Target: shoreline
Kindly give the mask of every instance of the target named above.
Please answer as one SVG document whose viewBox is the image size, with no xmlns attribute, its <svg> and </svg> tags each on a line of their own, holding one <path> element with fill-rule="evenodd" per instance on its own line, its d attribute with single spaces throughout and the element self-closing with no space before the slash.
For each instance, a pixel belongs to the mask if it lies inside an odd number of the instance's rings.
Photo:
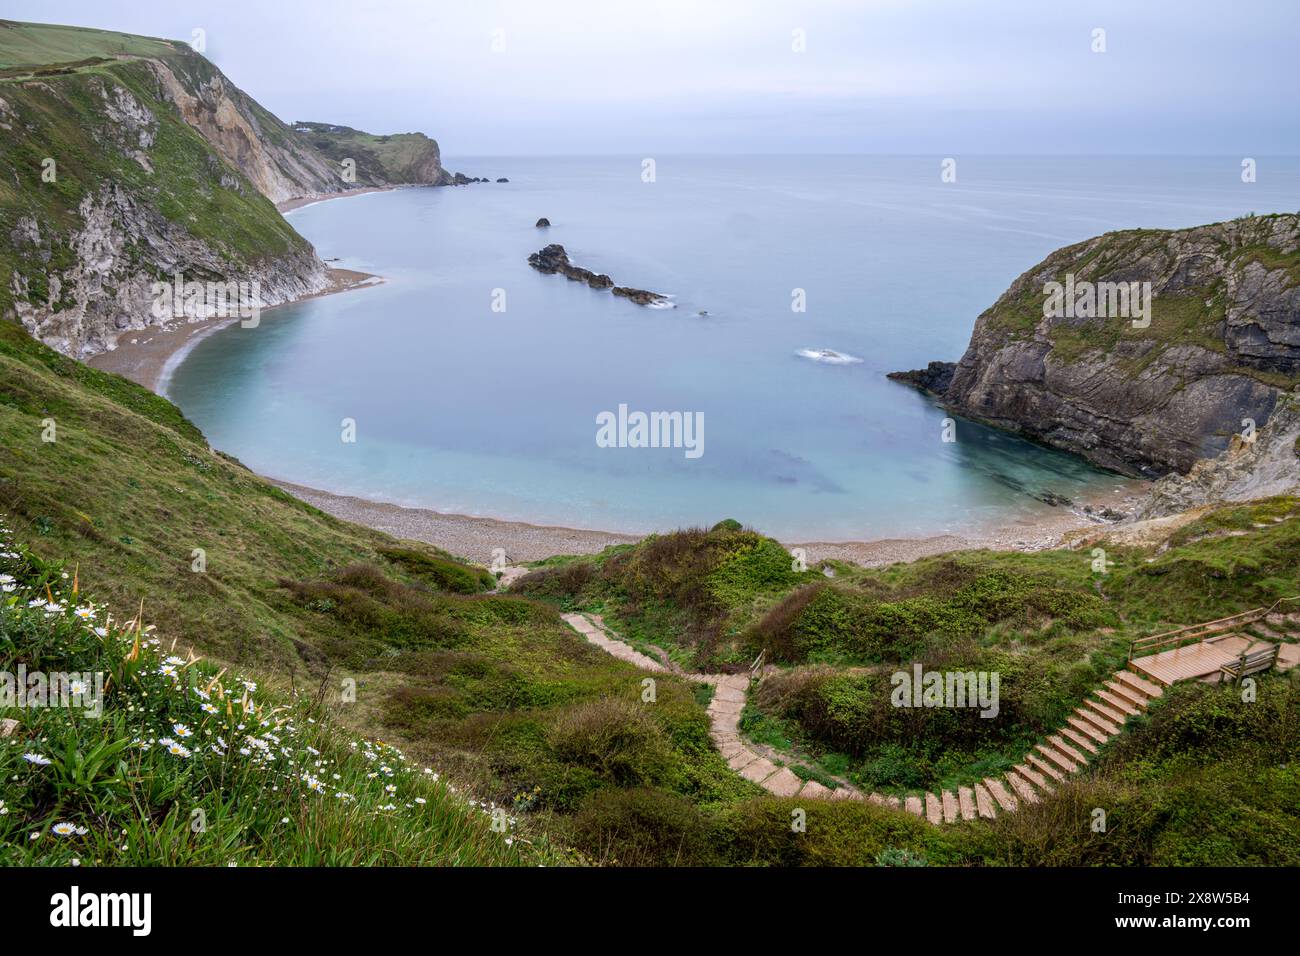
<svg viewBox="0 0 1300 956">
<path fill-rule="evenodd" d="M 191 322 L 179 321 L 139 330 L 129 329 L 120 333 L 112 348 L 86 359 L 85 364 L 103 371 L 119 374 L 163 396 L 172 374 L 193 348 L 208 335 L 239 321 L 239 317 L 212 317 Z M 316 298 L 380 284 L 384 281 L 383 277 L 359 271 L 326 266 L 331 286 L 318 292 L 262 309 L 263 316 L 283 307 Z"/>
<path fill-rule="evenodd" d="M 399 187 L 391 186 L 367 186 L 333 193 L 291 198 L 276 203 L 276 208 L 282 215 L 288 212 L 324 201 L 379 192 L 391 191 Z"/>
<path fill-rule="evenodd" d="M 404 538 L 432 544 L 460 557 L 486 565 L 492 562 L 496 549 L 503 549 L 509 564 L 521 564 L 556 555 L 596 553 L 611 545 L 635 543 L 647 535 L 529 523 L 524 521 L 452 513 L 335 493 L 267 476 L 263 478 L 334 517 Z M 1091 519 L 1073 509 L 1042 506 L 1008 519 L 1008 524 L 975 533 L 956 533 L 846 541 L 781 541 L 788 548 L 803 548 L 809 563 L 830 559 L 874 567 L 947 553 L 985 548 L 1028 551 L 1051 547 L 1116 525 Z M 111 349 L 91 357 L 85 363 L 99 369 L 120 374 L 163 396 L 172 374 L 188 354 L 205 337 L 240 320 L 223 317 L 122 332 Z M 327 266 L 331 284 L 327 289 L 262 310 L 266 313 L 297 302 L 383 283 L 383 278 L 369 273 Z M 1134 480 L 1079 504 L 1129 511 L 1148 483 Z M 398 187 L 363 187 L 327 195 L 294 198 L 275 204 L 281 214 L 329 200 L 391 190 Z"/>
<path fill-rule="evenodd" d="M 557 555 L 597 553 L 610 545 L 637 543 L 648 535 L 534 524 L 528 522 L 444 512 L 331 492 L 263 475 L 270 482 L 332 516 L 402 538 L 432 544 L 462 558 L 488 566 L 497 548 L 504 549 L 508 564 L 521 564 Z M 1120 527 L 1120 523 L 1094 521 L 1072 510 L 1043 506 L 1050 510 L 1037 514 L 1025 513 L 1002 527 L 972 534 L 940 534 L 907 538 L 885 538 L 855 541 L 781 541 L 788 548 L 804 548 L 809 564 L 830 558 L 872 568 L 957 551 L 984 549 L 1032 551 L 1053 547 L 1071 539 Z M 1143 492 L 1135 482 L 1085 502 L 1094 507 L 1130 507 Z"/>
</svg>

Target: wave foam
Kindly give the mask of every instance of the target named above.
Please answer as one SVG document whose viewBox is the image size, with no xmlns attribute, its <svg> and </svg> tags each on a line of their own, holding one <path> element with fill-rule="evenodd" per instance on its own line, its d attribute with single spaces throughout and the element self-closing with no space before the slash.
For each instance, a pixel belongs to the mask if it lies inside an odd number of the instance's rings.
<svg viewBox="0 0 1300 956">
<path fill-rule="evenodd" d="M 802 357 L 825 364 L 844 365 L 861 363 L 863 359 L 844 353 L 840 353 L 831 349 L 818 349 L 806 348 L 798 350 L 796 354 Z"/>
</svg>

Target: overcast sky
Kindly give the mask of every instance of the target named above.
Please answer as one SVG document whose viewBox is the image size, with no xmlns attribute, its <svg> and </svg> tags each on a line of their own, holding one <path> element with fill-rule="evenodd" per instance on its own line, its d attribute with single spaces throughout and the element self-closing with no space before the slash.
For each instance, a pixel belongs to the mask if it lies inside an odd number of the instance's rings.
<svg viewBox="0 0 1300 956">
<path fill-rule="evenodd" d="M 425 0 L 207 0 L 5 0 L 5 17 L 92 26 L 188 40 L 196 27 L 206 31 L 207 53 L 234 82 L 283 119 L 337 122 L 376 132 L 424 131 L 439 140 L 446 155 L 745 152 L 1300 154 L 1296 92 L 1300 43 L 1300 0 L 812 0 Z M 1093 52 L 1097 28 L 1104 30 L 1105 52 Z M 796 52 L 796 31 L 802 31 L 806 50 Z"/>
</svg>

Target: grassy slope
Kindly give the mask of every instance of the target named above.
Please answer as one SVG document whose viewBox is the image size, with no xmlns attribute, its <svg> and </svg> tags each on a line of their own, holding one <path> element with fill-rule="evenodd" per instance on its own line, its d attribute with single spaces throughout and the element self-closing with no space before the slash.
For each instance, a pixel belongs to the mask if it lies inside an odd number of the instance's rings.
<svg viewBox="0 0 1300 956">
<path fill-rule="evenodd" d="M 3 716 L 17 720 L 18 731 L 0 744 L 0 865 L 502 865 L 557 861 L 545 845 L 515 843 L 509 821 L 475 805 L 429 769 L 413 765 L 392 745 L 351 739 L 319 716 L 312 703 L 275 697 L 237 676 L 186 656 L 172 656 L 150 627 L 125 626 L 92 604 L 60 568 L 22 551 L 6 530 L 1 533 L 0 662 L 5 672 L 101 674 L 103 698 L 72 698 L 65 707 L 7 708 Z"/>
<path fill-rule="evenodd" d="M 179 45 L 173 41 L 117 32 L 79 27 L 0 20 L 0 69 L 48 68 L 56 64 L 73 63 L 96 57 L 131 56 L 166 57 L 176 53 Z"/>
</svg>

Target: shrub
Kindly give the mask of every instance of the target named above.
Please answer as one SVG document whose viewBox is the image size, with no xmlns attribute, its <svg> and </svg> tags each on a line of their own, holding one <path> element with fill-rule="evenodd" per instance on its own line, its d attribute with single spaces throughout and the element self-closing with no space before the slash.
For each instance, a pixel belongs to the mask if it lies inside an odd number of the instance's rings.
<svg viewBox="0 0 1300 956">
<path fill-rule="evenodd" d="M 467 565 L 453 560 L 448 556 L 433 555 L 405 547 L 380 547 L 379 553 L 439 590 L 465 594 L 471 594 L 492 589 L 496 583 L 495 577 L 486 569 Z"/>
<path fill-rule="evenodd" d="M 638 788 L 627 790 L 601 790 L 588 797 L 573 820 L 574 841 L 581 850 L 600 863 L 633 866 L 687 866 L 708 865 L 716 862 L 710 839 L 710 826 L 695 805 L 684 797 L 661 790 Z"/>
<path fill-rule="evenodd" d="M 559 718 L 549 733 L 549 741 L 557 758 L 592 772 L 598 779 L 622 787 L 652 784 L 664 778 L 670 769 L 671 753 L 669 741 L 659 726 L 640 704 L 616 698 L 606 698 L 575 705 Z"/>
</svg>

